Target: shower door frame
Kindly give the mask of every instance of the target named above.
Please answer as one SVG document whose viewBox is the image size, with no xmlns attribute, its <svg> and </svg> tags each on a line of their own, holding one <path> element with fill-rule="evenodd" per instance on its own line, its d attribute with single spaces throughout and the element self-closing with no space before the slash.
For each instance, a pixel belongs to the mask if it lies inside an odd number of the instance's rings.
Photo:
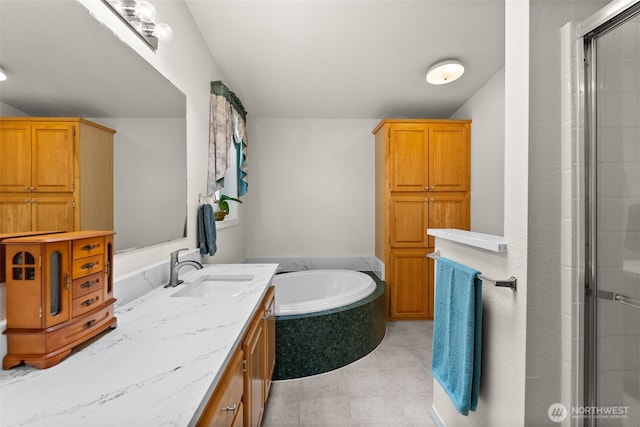
<svg viewBox="0 0 640 427">
<path fill-rule="evenodd" d="M 584 183 L 585 187 L 584 224 L 585 247 L 584 256 L 584 335 L 583 406 L 588 407 L 598 407 L 597 353 L 598 301 L 599 289 L 597 279 L 597 141 L 597 102 L 596 89 L 597 47 L 593 40 L 620 26 L 640 13 L 640 0 L 615 0 L 590 18 L 581 23 L 577 28 L 583 51 L 583 71 L 580 75 L 579 85 L 582 89 L 581 116 L 584 120 Z M 593 427 L 597 425 L 597 418 L 587 418 L 583 420 L 585 426 Z"/>
</svg>

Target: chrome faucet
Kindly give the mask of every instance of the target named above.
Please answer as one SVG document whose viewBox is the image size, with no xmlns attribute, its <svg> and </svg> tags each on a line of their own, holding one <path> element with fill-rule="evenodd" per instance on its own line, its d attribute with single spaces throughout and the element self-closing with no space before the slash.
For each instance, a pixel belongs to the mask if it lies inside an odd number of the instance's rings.
<svg viewBox="0 0 640 427">
<path fill-rule="evenodd" d="M 188 250 L 188 248 L 182 248 L 171 253 L 170 258 L 170 278 L 169 283 L 164 286 L 166 288 L 170 287 L 174 287 L 178 285 L 184 281 L 178 279 L 178 273 L 181 268 L 185 266 L 191 266 L 197 269 L 202 269 L 203 265 L 197 261 L 191 260 L 178 261 L 178 256 L 179 252 L 184 250 Z"/>
</svg>

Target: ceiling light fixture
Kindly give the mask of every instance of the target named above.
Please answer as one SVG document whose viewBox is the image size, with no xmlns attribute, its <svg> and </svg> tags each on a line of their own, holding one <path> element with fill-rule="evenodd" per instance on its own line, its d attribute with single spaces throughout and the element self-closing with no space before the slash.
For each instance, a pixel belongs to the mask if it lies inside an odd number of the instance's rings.
<svg viewBox="0 0 640 427">
<path fill-rule="evenodd" d="M 5 72 L 1 67 L 0 70 L 0 81 L 5 81 L 7 78 L 7 76 Z"/>
<path fill-rule="evenodd" d="M 464 67 L 461 62 L 452 59 L 439 62 L 432 66 L 428 71 L 426 77 L 427 82 L 431 84 L 438 85 L 450 83 L 456 80 L 462 76 L 464 72 Z"/>
<path fill-rule="evenodd" d="M 102 0 L 107 6 L 135 31 L 137 35 L 151 47 L 155 51 L 158 47 L 158 41 L 165 42 L 171 41 L 173 37 L 173 32 L 170 26 L 164 23 L 155 23 L 157 16 L 157 12 L 154 6 L 147 1 L 127 0 Z"/>
</svg>

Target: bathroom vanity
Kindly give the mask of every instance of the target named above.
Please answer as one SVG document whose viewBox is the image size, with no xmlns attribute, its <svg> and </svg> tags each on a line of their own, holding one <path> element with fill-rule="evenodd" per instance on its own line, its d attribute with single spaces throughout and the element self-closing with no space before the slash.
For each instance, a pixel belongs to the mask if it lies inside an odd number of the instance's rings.
<svg viewBox="0 0 640 427">
<path fill-rule="evenodd" d="M 28 425 L 32 426 L 75 425 L 105 420 L 112 425 L 260 425 L 265 400 L 268 393 L 274 357 L 273 348 L 269 346 L 274 333 L 273 291 L 270 284 L 278 264 L 235 264 L 231 265 L 206 265 L 203 269 L 184 272 L 180 277 L 186 282 L 174 288 L 159 287 L 117 309 L 118 329 L 100 335 L 54 367 L 38 370 L 26 365 L 0 372 L 3 397 L 0 401 L 3 425 Z"/>
</svg>

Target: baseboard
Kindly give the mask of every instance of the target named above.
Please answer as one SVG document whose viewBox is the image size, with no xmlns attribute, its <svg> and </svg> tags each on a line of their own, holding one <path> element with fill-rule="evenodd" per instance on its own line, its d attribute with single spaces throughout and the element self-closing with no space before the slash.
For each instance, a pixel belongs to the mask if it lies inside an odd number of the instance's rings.
<svg viewBox="0 0 640 427">
<path fill-rule="evenodd" d="M 432 419 L 436 425 L 438 427 L 446 427 L 434 406 L 432 405 L 429 411 Z"/>
</svg>

